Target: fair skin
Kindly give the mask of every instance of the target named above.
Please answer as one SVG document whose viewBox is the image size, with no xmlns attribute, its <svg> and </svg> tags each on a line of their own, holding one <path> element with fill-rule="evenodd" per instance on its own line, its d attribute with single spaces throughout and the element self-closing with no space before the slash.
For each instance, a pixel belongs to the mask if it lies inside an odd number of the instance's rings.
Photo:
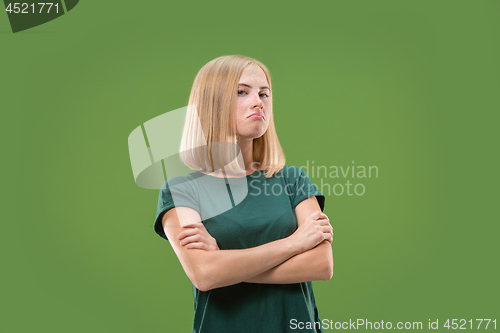
<svg viewBox="0 0 500 333">
<path fill-rule="evenodd" d="M 165 213 L 162 220 L 164 230 L 188 277 L 199 290 L 205 291 L 242 282 L 278 284 L 295 283 L 316 280 L 329 280 L 333 273 L 333 258 L 331 244 L 333 237 L 333 230 L 326 215 L 322 213 L 316 197 L 311 197 L 300 202 L 295 208 L 298 228 L 291 236 L 256 247 L 238 250 L 220 250 L 215 239 L 206 230 L 197 211 L 187 207 L 172 208 Z M 261 68 L 255 65 L 249 65 L 243 72 L 239 81 L 236 114 L 236 128 L 247 174 L 254 172 L 252 151 L 254 139 L 263 135 L 267 129 L 272 111 L 271 95 L 265 74 Z"/>
<path fill-rule="evenodd" d="M 162 221 L 165 232 L 185 272 L 195 287 L 202 291 L 206 291 L 243 282 L 283 284 L 288 283 L 296 283 L 315 280 L 329 280 L 333 273 L 333 258 L 330 244 L 333 236 L 332 229 L 328 219 L 319 209 L 318 204 L 315 197 L 301 201 L 296 209 L 299 227 L 291 236 L 252 248 L 237 250 L 207 250 L 193 246 L 180 245 L 184 238 L 194 237 L 188 244 L 200 244 L 202 239 L 213 239 L 202 225 L 198 212 L 188 207 L 178 207 L 168 210 L 163 217 Z M 184 237 L 183 231 L 190 231 L 191 235 Z M 180 221 L 191 221 L 181 225 Z M 212 240 L 204 244 L 216 242 Z"/>
<path fill-rule="evenodd" d="M 263 70 L 258 66 L 253 64 L 245 68 L 239 79 L 236 112 L 236 129 L 238 137 L 237 143 L 241 150 L 247 174 L 251 174 L 255 170 L 252 168 L 253 158 L 252 154 L 253 144 L 253 140 L 262 136 L 268 128 L 269 122 L 272 112 L 272 98 L 266 76 Z M 262 114 L 264 119 L 253 115 Z"/>
</svg>

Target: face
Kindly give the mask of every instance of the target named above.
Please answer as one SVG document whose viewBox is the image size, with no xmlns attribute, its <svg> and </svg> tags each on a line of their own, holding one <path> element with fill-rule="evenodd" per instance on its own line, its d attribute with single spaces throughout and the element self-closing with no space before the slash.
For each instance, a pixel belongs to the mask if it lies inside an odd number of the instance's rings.
<svg viewBox="0 0 500 333">
<path fill-rule="evenodd" d="M 236 115 L 236 123 L 237 133 L 240 139 L 252 139 L 257 138 L 263 135 L 267 129 L 269 124 L 269 119 L 272 113 L 272 98 L 265 72 L 258 66 L 252 64 L 245 68 L 239 80 Z"/>
</svg>

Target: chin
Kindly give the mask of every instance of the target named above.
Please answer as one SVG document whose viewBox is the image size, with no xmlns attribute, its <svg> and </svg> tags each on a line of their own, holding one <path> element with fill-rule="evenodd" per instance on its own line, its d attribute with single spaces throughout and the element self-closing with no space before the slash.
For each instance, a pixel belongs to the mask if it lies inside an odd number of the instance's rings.
<svg viewBox="0 0 500 333">
<path fill-rule="evenodd" d="M 256 139 L 263 136 L 266 132 L 267 130 L 267 126 L 266 128 L 262 128 L 257 130 L 251 131 L 245 131 L 245 133 L 238 134 L 240 135 L 240 137 L 248 139 Z"/>
<path fill-rule="evenodd" d="M 264 132 L 250 133 L 240 134 L 240 138 L 247 139 L 256 139 L 262 137 L 265 133 L 267 131 L 262 131 Z"/>
</svg>

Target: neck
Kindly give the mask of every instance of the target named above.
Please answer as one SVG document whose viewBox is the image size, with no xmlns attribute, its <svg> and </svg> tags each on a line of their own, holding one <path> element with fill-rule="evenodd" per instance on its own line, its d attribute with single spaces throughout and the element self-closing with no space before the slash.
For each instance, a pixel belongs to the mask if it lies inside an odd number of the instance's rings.
<svg viewBox="0 0 500 333">
<path fill-rule="evenodd" d="M 255 167 L 256 166 L 252 165 L 254 161 L 253 158 L 253 139 L 239 139 L 238 142 L 238 146 L 240 147 L 244 162 L 244 164 L 247 175 L 253 173 Z"/>
</svg>

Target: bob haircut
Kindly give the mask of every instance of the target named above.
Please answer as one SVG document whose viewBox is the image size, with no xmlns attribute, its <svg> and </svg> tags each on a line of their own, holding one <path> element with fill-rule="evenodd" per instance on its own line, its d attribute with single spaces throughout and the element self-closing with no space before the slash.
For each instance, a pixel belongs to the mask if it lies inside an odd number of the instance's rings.
<svg viewBox="0 0 500 333">
<path fill-rule="evenodd" d="M 203 66 L 196 76 L 190 94 L 180 148 L 180 158 L 185 165 L 194 170 L 210 173 L 221 169 L 233 174 L 245 173 L 241 158 L 237 159 L 241 149 L 237 144 L 236 121 L 235 113 L 236 109 L 239 78 L 246 67 L 253 64 L 259 66 L 265 73 L 271 94 L 271 109 L 268 128 L 262 136 L 253 140 L 253 158 L 255 163 L 251 166 L 255 170 L 265 171 L 265 175 L 268 179 L 273 176 L 285 166 L 285 156 L 277 136 L 272 109 L 272 95 L 270 74 L 267 68 L 261 62 L 245 56 L 237 55 L 229 55 L 216 58 Z"/>
</svg>

